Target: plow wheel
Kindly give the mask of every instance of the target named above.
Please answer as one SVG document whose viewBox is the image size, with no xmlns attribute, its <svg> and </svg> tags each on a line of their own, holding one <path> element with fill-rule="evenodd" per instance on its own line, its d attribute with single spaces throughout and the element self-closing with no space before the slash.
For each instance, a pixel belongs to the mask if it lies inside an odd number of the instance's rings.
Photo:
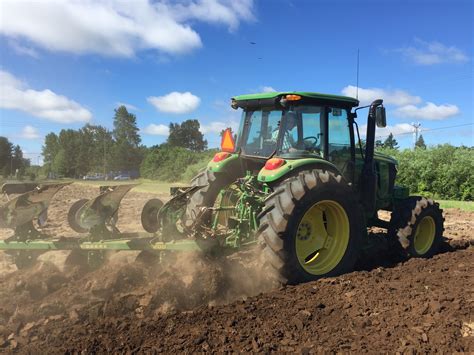
<svg viewBox="0 0 474 355">
<path fill-rule="evenodd" d="M 434 255 L 438 251 L 442 241 L 442 236 L 444 229 L 443 224 L 444 220 L 442 215 L 442 211 L 439 207 L 439 204 L 423 197 L 411 197 L 395 209 L 392 214 L 391 227 L 389 233 L 392 237 L 397 238 L 402 246 L 410 256 L 415 257 L 429 258 Z"/>
<path fill-rule="evenodd" d="M 280 282 L 293 284 L 341 274 L 351 271 L 355 264 L 358 254 L 358 247 L 361 243 L 362 230 L 359 223 L 360 219 L 357 212 L 357 205 L 352 200 L 349 186 L 343 181 L 341 176 L 325 171 L 313 170 L 301 172 L 298 176 L 287 178 L 281 182 L 267 199 L 260 219 L 259 238 L 265 243 L 264 256 L 267 261 L 276 271 Z"/>
<path fill-rule="evenodd" d="M 148 201 L 143 208 L 141 215 L 141 222 L 143 227 L 147 232 L 152 233 L 157 232 L 160 226 L 160 222 L 158 219 L 158 212 L 161 208 L 163 206 L 163 202 L 160 200 L 155 198 Z"/>
<path fill-rule="evenodd" d="M 88 201 L 88 199 L 83 199 L 76 201 L 71 207 L 68 213 L 68 222 L 70 226 L 75 232 L 80 233 L 84 233 L 88 232 L 88 230 L 80 226 L 77 222 L 77 213 L 83 205 L 84 206 Z"/>
</svg>

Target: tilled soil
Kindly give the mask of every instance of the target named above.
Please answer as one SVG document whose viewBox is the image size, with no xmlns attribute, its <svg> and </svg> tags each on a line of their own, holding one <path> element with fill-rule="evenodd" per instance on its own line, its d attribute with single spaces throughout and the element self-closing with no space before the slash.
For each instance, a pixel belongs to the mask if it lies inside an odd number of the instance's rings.
<svg viewBox="0 0 474 355">
<path fill-rule="evenodd" d="M 390 262 L 361 265 L 360 271 L 334 278 L 278 289 L 268 280 L 265 269 L 260 264 L 257 250 L 238 254 L 226 260 L 208 260 L 196 254 L 184 253 L 168 259 L 163 265 L 146 265 L 133 261 L 137 253 L 115 253 L 102 268 L 91 272 L 72 267 L 63 268 L 64 253 L 46 253 L 33 269 L 17 270 L 0 254 L 0 344 L 0 352 L 42 353 L 153 352 L 247 351 L 306 352 L 340 351 L 363 352 L 439 352 L 474 351 L 474 249 L 470 244 L 474 235 L 473 214 L 453 209 L 445 211 L 445 236 L 450 244 L 444 244 L 443 253 L 428 260 L 418 259 L 404 260 L 391 256 Z M 88 186 L 72 185 L 60 191 L 52 202 L 47 233 L 58 236 L 74 234 L 64 222 L 68 207 L 78 198 L 91 197 L 98 191 Z M 119 227 L 125 231 L 141 231 L 139 217 L 141 208 L 151 195 L 131 191 L 124 199 L 119 216 Z"/>
</svg>

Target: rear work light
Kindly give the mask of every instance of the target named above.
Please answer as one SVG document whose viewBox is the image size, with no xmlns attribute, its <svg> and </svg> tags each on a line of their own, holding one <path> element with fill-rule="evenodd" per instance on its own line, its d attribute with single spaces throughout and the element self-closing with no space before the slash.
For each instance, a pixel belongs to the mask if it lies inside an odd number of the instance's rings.
<svg viewBox="0 0 474 355">
<path fill-rule="evenodd" d="M 218 152 L 220 153 L 216 153 L 212 161 L 215 162 L 219 162 L 223 160 L 224 160 L 230 156 L 231 156 L 231 154 L 226 152 Z"/>
<path fill-rule="evenodd" d="M 264 168 L 267 170 L 273 170 L 277 169 L 283 165 L 284 165 L 285 162 L 286 161 L 280 158 L 271 158 L 273 159 L 269 159 L 265 164 Z"/>
</svg>

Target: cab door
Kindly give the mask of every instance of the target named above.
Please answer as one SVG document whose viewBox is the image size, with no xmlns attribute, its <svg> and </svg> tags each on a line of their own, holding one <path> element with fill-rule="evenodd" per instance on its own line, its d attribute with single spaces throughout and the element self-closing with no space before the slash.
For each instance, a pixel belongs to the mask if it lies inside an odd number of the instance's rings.
<svg viewBox="0 0 474 355">
<path fill-rule="evenodd" d="M 347 181 L 352 182 L 354 177 L 354 159 L 351 141 L 352 137 L 351 132 L 352 127 L 349 122 L 347 109 L 334 107 L 328 107 L 328 134 L 327 159 L 337 167 Z"/>
</svg>

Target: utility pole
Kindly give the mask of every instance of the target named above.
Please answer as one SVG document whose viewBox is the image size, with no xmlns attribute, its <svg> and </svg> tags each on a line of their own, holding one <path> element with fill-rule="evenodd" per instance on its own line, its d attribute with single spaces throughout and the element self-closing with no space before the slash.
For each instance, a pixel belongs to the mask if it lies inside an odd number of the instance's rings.
<svg viewBox="0 0 474 355">
<path fill-rule="evenodd" d="M 412 122 L 411 125 L 414 129 L 413 134 L 414 141 L 413 145 L 414 149 L 418 140 L 418 133 L 420 129 L 421 125 L 421 123 L 420 122 L 416 123 Z"/>
</svg>

